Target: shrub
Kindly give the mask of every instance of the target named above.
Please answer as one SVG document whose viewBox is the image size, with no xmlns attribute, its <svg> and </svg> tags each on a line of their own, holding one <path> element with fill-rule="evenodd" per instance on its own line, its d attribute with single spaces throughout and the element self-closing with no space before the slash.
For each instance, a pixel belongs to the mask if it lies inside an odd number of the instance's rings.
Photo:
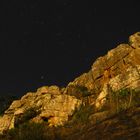
<svg viewBox="0 0 140 140">
<path fill-rule="evenodd" d="M 25 123 L 21 125 L 17 128 L 16 128 L 9 130 L 6 137 L 10 139 L 11 140 L 46 140 L 45 138 L 43 128 L 44 130 L 44 125 L 39 123 Z"/>
<path fill-rule="evenodd" d="M 140 92 L 135 90 L 130 89 L 126 88 L 128 89 L 122 89 L 116 92 L 111 91 L 109 95 L 108 94 L 108 98 L 110 103 L 109 107 L 110 106 L 111 111 L 119 113 L 117 112 L 119 112 L 123 110 L 129 109 L 128 108 L 139 104 L 140 102 L 139 103 L 140 97 Z"/>
<path fill-rule="evenodd" d="M 37 116 L 38 113 L 35 108 L 31 108 L 27 110 L 24 112 L 25 113 L 20 116 L 17 116 L 15 119 L 15 125 L 14 123 L 15 127 L 17 127 L 21 124 L 27 121 L 28 121 L 36 116 Z"/>
<path fill-rule="evenodd" d="M 122 97 L 126 97 L 126 96 L 130 95 L 130 89 L 121 89 L 121 90 L 117 92 L 119 93 L 117 93 L 120 98 Z"/>
<path fill-rule="evenodd" d="M 82 107 L 78 110 L 76 110 L 72 118 L 72 122 L 75 123 L 86 123 L 88 121 L 89 117 L 93 112 L 93 107 L 88 105 L 84 106 L 80 106 Z"/>
<path fill-rule="evenodd" d="M 81 106 L 81 108 L 75 112 L 70 121 L 65 124 L 64 126 L 54 127 L 48 127 L 47 123 L 46 122 L 40 123 L 32 123 L 28 121 L 24 122 L 26 123 L 19 124 L 16 128 L 9 130 L 3 139 L 4 140 L 63 140 L 68 136 L 72 136 L 70 135 L 78 131 L 79 132 L 83 130 L 84 124 L 86 124 L 88 123 L 88 119 L 90 115 L 93 111 L 93 107 L 91 106 Z M 29 117 L 27 117 L 29 120 L 30 114 Z"/>
<path fill-rule="evenodd" d="M 90 96 L 91 94 L 88 90 L 88 88 L 84 86 L 78 85 L 72 85 L 67 88 L 67 93 L 70 95 L 77 97 L 79 99 L 83 98 L 84 97 Z"/>
<path fill-rule="evenodd" d="M 1 139 L 2 137 L 2 140 L 59 140 L 64 139 L 61 137 L 63 137 L 60 133 L 62 129 L 58 130 L 57 128 L 53 127 L 48 127 L 46 123 L 32 123 L 26 122 L 28 123 L 24 123 L 17 128 L 16 128 L 9 130 L 5 136 L 0 136 Z"/>
</svg>

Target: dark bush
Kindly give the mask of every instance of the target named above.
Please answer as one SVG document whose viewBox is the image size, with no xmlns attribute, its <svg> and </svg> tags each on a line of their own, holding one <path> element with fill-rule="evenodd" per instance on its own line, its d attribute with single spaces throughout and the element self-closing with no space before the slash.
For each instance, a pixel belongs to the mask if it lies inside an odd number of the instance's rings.
<svg viewBox="0 0 140 140">
<path fill-rule="evenodd" d="M 17 128 L 15 128 L 8 131 L 10 132 L 8 132 L 6 137 L 10 139 L 8 140 L 46 140 L 45 138 L 43 128 L 44 130 L 44 126 L 43 124 L 35 123 L 25 123 L 21 125 Z"/>
<path fill-rule="evenodd" d="M 67 89 L 67 93 L 70 95 L 74 96 L 79 99 L 83 98 L 84 97 L 90 96 L 91 94 L 88 90 L 88 88 L 84 86 L 78 85 L 70 85 Z"/>
<path fill-rule="evenodd" d="M 35 108 L 31 108 L 27 110 L 24 112 L 25 113 L 20 116 L 17 116 L 15 119 L 15 125 L 14 123 L 15 127 L 17 127 L 21 124 L 28 121 L 36 116 L 37 116 L 38 113 Z"/>
</svg>

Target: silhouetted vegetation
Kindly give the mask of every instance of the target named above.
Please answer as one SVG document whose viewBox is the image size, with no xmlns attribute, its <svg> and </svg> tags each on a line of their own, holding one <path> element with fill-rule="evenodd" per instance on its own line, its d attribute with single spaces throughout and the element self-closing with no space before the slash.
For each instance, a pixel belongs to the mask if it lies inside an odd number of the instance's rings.
<svg viewBox="0 0 140 140">
<path fill-rule="evenodd" d="M 126 88 L 128 89 L 122 89 L 116 92 L 111 91 L 107 98 L 108 100 L 108 105 L 109 105 L 111 110 L 118 113 L 119 112 L 123 110 L 125 110 L 133 106 L 140 104 L 140 91 L 138 91 L 130 89 Z"/>
<path fill-rule="evenodd" d="M 73 113 L 72 122 L 75 123 L 87 123 L 88 120 L 89 122 L 88 118 L 89 120 L 89 116 L 93 113 L 93 106 L 85 105 L 87 106 L 81 106 L 81 108 L 79 110 L 75 111 L 74 115 Z"/>
<path fill-rule="evenodd" d="M 19 115 L 16 119 L 15 117 L 15 126 L 17 127 L 21 124 L 28 121 L 29 120 L 35 117 L 35 115 L 36 117 L 38 113 L 36 108 L 31 108 L 27 110 L 25 110 L 27 111 L 23 113 L 25 114 L 22 114 L 19 118 Z"/>
<path fill-rule="evenodd" d="M 4 137 L 3 135 L 3 140 L 46 140 L 45 136 L 44 135 L 44 124 L 34 123 L 25 123 L 16 128 L 9 130 L 7 134 Z"/>
</svg>

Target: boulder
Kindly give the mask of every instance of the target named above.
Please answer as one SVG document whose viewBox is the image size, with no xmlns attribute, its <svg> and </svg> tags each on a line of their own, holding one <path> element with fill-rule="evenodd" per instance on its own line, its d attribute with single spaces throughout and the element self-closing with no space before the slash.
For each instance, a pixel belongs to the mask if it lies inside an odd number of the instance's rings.
<svg viewBox="0 0 140 140">
<path fill-rule="evenodd" d="M 53 86 L 49 87 L 42 87 L 37 90 L 37 92 L 33 93 L 28 93 L 25 95 L 19 100 L 14 101 L 11 105 L 8 110 L 6 110 L 4 115 L 1 119 L 0 117 L 0 132 L 2 133 L 7 130 L 19 125 L 27 121 L 40 122 L 47 121 L 47 123 L 51 126 L 56 126 L 63 125 L 67 120 L 68 122 L 68 117 L 73 115 L 72 114 L 74 113 L 75 109 L 78 109 L 82 103 L 82 101 L 77 99 L 73 96 L 62 94 L 57 86 Z"/>
</svg>

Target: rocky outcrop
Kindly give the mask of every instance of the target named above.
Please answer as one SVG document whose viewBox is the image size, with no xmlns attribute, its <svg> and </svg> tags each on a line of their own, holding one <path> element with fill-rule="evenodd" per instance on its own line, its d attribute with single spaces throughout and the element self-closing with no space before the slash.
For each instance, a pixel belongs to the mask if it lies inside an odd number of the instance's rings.
<svg viewBox="0 0 140 140">
<path fill-rule="evenodd" d="M 140 34 L 139 32 L 132 35 L 129 38 L 129 44 L 121 44 L 115 48 L 111 50 L 104 56 L 100 57 L 93 63 L 92 68 L 89 72 L 82 75 L 69 84 L 66 89 L 70 88 L 72 84 L 73 86 L 79 85 L 85 87 L 87 87 L 88 91 L 93 95 L 98 95 L 93 98 L 97 100 L 90 103 L 95 105 L 98 109 L 99 108 L 105 103 L 106 97 L 110 91 L 110 87 L 112 91 L 119 91 L 119 90 L 127 88 L 138 89 L 140 88 L 140 41 Z"/>
<path fill-rule="evenodd" d="M 27 121 L 40 122 L 47 121 L 48 125 L 53 126 L 63 125 L 67 120 L 68 122 L 68 117 L 73 115 L 74 110 L 79 108 L 82 102 L 74 97 L 75 96 L 71 96 L 64 94 L 62 94 L 60 90 L 57 86 L 53 86 L 49 87 L 45 86 L 47 87 L 42 87 L 37 90 L 38 91 L 34 93 L 30 92 L 25 95 L 19 100 L 14 101 L 11 105 L 8 110 L 6 110 L 4 115 L 1 119 L 0 117 L 0 131 L 2 132 L 19 125 Z"/>
<path fill-rule="evenodd" d="M 101 90 L 104 84 L 109 82 L 109 80 L 117 76 L 126 72 L 129 67 L 135 67 L 136 65 L 140 65 L 140 47 L 137 47 L 140 41 L 140 37 L 138 32 L 130 37 L 129 42 L 131 42 L 132 46 L 127 44 L 122 44 L 111 50 L 105 56 L 98 58 L 95 62 L 92 67 L 92 72 L 94 83 L 94 85 L 98 87 L 97 89 Z M 98 83 L 100 84 L 97 84 Z"/>
<path fill-rule="evenodd" d="M 23 96 L 20 100 L 14 101 L 11 105 L 8 110 L 5 111 L 4 116 L 0 120 L 0 132 L 4 131 L 19 125 L 27 121 L 38 122 L 47 122 L 49 126 L 53 126 L 64 125 L 68 121 L 70 116 L 72 117 L 73 115 L 80 108 L 81 104 L 85 110 L 86 106 L 92 106 L 92 114 L 88 113 L 83 115 L 87 116 L 85 118 L 89 117 L 89 122 L 95 125 L 97 120 L 102 121 L 113 115 L 114 111 L 110 112 L 111 108 L 116 108 L 117 112 L 123 109 L 127 109 L 133 106 L 139 105 L 139 101 L 140 97 L 139 95 L 140 87 L 140 32 L 130 36 L 128 44 L 120 44 L 115 48 L 111 50 L 104 56 L 98 58 L 93 64 L 90 71 L 81 75 L 72 82 L 69 83 L 66 88 L 61 89 L 55 85 L 50 87 L 46 86 L 39 88 L 35 93 L 30 92 Z M 129 91 L 125 92 L 119 92 L 122 90 L 129 89 Z M 135 90 L 134 94 L 131 90 Z"/>
<path fill-rule="evenodd" d="M 98 86 L 97 90 L 98 92 L 101 91 L 99 95 L 102 96 L 100 95 L 104 96 L 101 98 L 100 96 L 100 101 L 99 100 L 99 98 L 97 99 L 96 104 L 98 107 L 103 103 L 101 100 L 104 99 L 105 101 L 105 97 L 109 92 L 110 87 L 112 91 L 118 91 L 122 89 L 130 88 L 131 89 L 140 90 L 140 47 L 137 46 L 139 46 L 140 38 L 139 33 L 135 33 L 137 34 L 132 35 L 129 39 L 132 45 L 133 46 L 130 46 L 126 44 L 119 45 L 118 47 L 108 52 L 108 53 L 106 56 L 102 57 L 95 62 L 92 67 L 93 75 L 95 82 L 95 86 Z M 109 89 L 107 91 L 106 89 L 106 85 L 108 85 Z M 104 91 L 106 90 L 107 92 L 105 93 Z M 101 69 L 98 71 L 96 70 Z M 100 105 L 99 106 L 99 101 L 100 103 Z"/>
<path fill-rule="evenodd" d="M 111 92 L 116 92 L 121 90 L 122 89 L 129 89 L 137 91 L 140 91 L 140 65 L 136 65 L 135 67 L 130 66 L 126 71 L 118 75 L 113 78 L 110 79 L 107 84 L 105 84 L 97 99 L 96 100 L 96 106 L 97 108 L 101 108 L 105 103 L 107 95 Z"/>
</svg>

